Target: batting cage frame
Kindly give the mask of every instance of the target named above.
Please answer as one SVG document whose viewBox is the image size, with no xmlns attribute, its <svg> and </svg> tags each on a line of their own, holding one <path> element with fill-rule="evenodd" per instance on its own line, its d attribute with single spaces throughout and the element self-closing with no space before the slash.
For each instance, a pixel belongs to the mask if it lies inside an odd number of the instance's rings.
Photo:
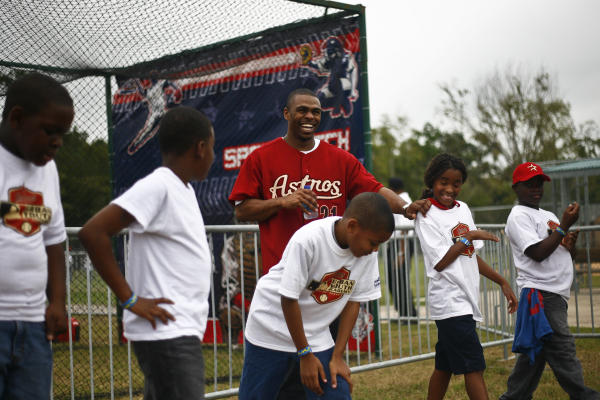
<svg viewBox="0 0 600 400">
<path fill-rule="evenodd" d="M 326 51 L 323 42 L 332 37 L 343 46 L 342 52 L 358 67 L 354 89 L 361 95 L 348 94 L 344 104 L 331 104 L 332 123 L 326 122 L 323 137 L 354 153 L 368 169 L 372 169 L 365 12 L 365 6 L 322 0 L 264 0 L 260 3 L 244 0 L 194 2 L 178 2 L 176 6 L 156 1 L 133 1 L 127 8 L 117 1 L 110 0 L 100 5 L 52 1 L 28 2 L 23 0 L 3 4 L 0 20 L 8 34 L 3 36 L 0 54 L 0 106 L 9 83 L 26 72 L 35 71 L 50 75 L 66 85 L 74 99 L 76 115 L 71 131 L 65 136 L 64 145 L 56 159 L 67 226 L 71 226 L 67 247 L 69 332 L 53 345 L 55 358 L 53 398 L 133 397 L 140 389 L 140 375 L 131 359 L 130 347 L 122 335 L 121 310 L 116 299 L 93 269 L 75 233 L 88 218 L 155 166 L 158 161 L 147 149 L 156 141 L 151 131 L 138 148 L 124 148 L 118 137 L 131 127 L 126 120 L 137 111 L 135 102 L 151 101 L 152 91 L 159 86 L 169 107 L 181 104 L 181 94 L 199 92 L 209 84 L 194 82 L 195 77 L 211 75 L 226 82 L 227 71 L 258 58 L 259 47 L 272 46 L 264 57 L 284 58 L 293 51 L 308 51 L 313 58 L 307 61 L 302 57 L 299 75 L 306 74 L 293 85 L 309 85 L 316 93 L 329 72 L 317 59 Z M 237 336 L 236 324 L 232 322 L 232 300 L 229 290 L 232 280 L 243 287 L 245 279 L 237 277 L 224 283 L 226 332 Z M 229 346 L 228 378 L 223 386 L 217 369 L 211 378 L 207 370 L 207 382 L 214 383 L 213 390 L 232 386 L 232 364 L 242 360 L 233 360 Z M 239 247 L 244 237 L 231 232 L 224 236 L 214 235 L 215 254 L 221 254 L 232 237 Z M 121 267 L 125 268 L 125 238 L 113 242 Z M 198 199 L 204 209 L 228 207 L 211 198 Z M 259 264 L 255 245 L 248 256 L 241 246 L 238 259 L 254 256 L 253 268 Z M 204 217 L 208 224 L 230 222 L 220 215 Z M 279 65 L 262 74 L 278 77 L 287 67 Z M 126 371 L 119 375 L 118 357 L 128 359 Z M 214 329 L 219 312 L 213 300 L 211 316 Z M 270 140 L 266 138 L 240 138 L 241 143 Z M 223 270 L 221 257 L 214 257 L 215 270 Z M 131 155 L 132 162 L 120 163 L 122 152 Z M 244 325 L 246 309 L 236 309 Z M 200 193 L 213 188 L 200 185 L 194 188 Z M 245 54 L 233 61 L 227 54 Z M 149 159 L 149 165 L 143 169 L 135 169 Z M 221 275 L 214 275 L 215 282 L 225 280 Z M 359 106 L 351 118 L 349 108 Z M 283 43 L 290 34 L 294 42 Z M 215 329 L 213 345 L 218 344 Z M 121 380 L 129 382 L 124 386 L 117 383 Z M 187 31 L 179 25 L 190 24 Z M 216 392 L 206 397 L 222 396 Z M 155 30 L 143 25 L 154 24 Z M 277 96 L 286 96 L 281 89 Z"/>
</svg>

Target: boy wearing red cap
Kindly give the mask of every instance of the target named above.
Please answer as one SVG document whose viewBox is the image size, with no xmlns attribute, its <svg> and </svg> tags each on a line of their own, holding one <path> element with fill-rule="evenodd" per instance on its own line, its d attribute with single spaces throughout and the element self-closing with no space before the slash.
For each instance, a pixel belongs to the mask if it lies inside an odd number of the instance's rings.
<svg viewBox="0 0 600 400">
<path fill-rule="evenodd" d="M 600 399 L 600 394 L 584 385 L 582 367 L 576 356 L 574 339 L 567 324 L 567 308 L 573 276 L 573 259 L 578 232 L 568 232 L 570 227 L 578 220 L 579 206 L 576 202 L 566 208 L 560 221 L 552 212 L 538 208 L 543 194 L 543 183 L 550 180 L 539 165 L 528 161 L 518 166 L 513 173 L 513 189 L 517 195 L 519 204 L 513 207 L 507 221 L 505 232 L 510 240 L 515 266 L 517 270 L 517 284 L 521 293 L 520 303 L 526 303 L 528 292 L 537 291 L 542 306 L 540 313 L 544 314 L 552 330 L 552 334 L 543 338 L 538 353 L 521 353 L 507 382 L 507 390 L 500 398 L 501 400 L 518 399 L 531 399 L 547 362 L 552 369 L 560 385 L 569 395 L 571 399 Z M 523 321 L 523 312 L 529 312 L 528 307 L 519 307 L 517 319 Z M 522 331 L 517 322 L 516 343 Z"/>
</svg>

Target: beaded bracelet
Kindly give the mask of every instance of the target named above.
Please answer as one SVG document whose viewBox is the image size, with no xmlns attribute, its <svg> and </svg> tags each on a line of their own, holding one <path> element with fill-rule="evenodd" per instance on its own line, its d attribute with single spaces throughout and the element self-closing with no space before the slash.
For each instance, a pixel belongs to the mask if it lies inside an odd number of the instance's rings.
<svg viewBox="0 0 600 400">
<path fill-rule="evenodd" d="M 310 345 L 309 345 L 304 348 L 298 351 L 297 353 L 299 357 L 305 356 L 306 355 L 310 353 L 312 353 L 312 349 L 311 349 Z"/>
<path fill-rule="evenodd" d="M 555 228 L 555 230 L 564 237 L 565 235 L 566 237 L 566 231 L 559 226 Z"/>
<path fill-rule="evenodd" d="M 126 301 L 120 304 L 125 309 L 130 309 L 137 303 L 138 299 L 137 295 L 134 292 L 131 297 Z"/>
<path fill-rule="evenodd" d="M 472 244 L 468 239 L 464 237 L 460 237 L 459 241 L 463 243 L 466 247 L 470 247 Z"/>
</svg>

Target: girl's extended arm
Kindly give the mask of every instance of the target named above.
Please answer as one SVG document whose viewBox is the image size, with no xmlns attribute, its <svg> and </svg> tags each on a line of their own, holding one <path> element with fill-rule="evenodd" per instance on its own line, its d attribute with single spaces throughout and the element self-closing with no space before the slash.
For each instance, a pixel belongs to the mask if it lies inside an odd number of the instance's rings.
<svg viewBox="0 0 600 400">
<path fill-rule="evenodd" d="M 456 260 L 459 255 L 465 251 L 467 246 L 461 241 L 458 241 L 449 248 L 447 252 L 442 258 L 434 267 L 435 270 L 439 272 L 443 271 L 446 267 Z M 482 230 L 473 230 L 466 233 L 464 237 L 471 242 L 474 240 L 489 240 L 497 242 L 500 241 L 498 237 L 486 231 Z"/>
<path fill-rule="evenodd" d="M 479 272 L 482 275 L 498 284 L 501 288 L 508 302 L 508 309 L 509 313 L 513 313 L 517 310 L 518 302 L 516 297 L 510 285 L 506 279 L 497 272 L 490 267 L 484 260 L 477 256 L 477 260 Z"/>
<path fill-rule="evenodd" d="M 308 343 L 305 334 L 302 322 L 302 314 L 297 300 L 281 296 L 281 304 L 285 320 L 292 339 L 298 351 L 307 347 Z M 300 357 L 300 372 L 302 384 L 306 386 L 312 391 L 321 396 L 323 393 L 319 383 L 319 376 L 323 382 L 327 382 L 324 369 L 318 358 L 312 352 L 308 354 Z"/>
</svg>

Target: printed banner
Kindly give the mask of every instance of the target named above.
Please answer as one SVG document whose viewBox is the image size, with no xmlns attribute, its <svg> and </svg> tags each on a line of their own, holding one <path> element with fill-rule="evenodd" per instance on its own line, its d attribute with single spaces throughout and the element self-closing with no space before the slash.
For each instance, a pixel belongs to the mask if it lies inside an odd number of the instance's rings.
<svg viewBox="0 0 600 400">
<path fill-rule="evenodd" d="M 134 78 L 131 71 L 118 79 L 119 88 L 113 97 L 114 197 L 118 196 L 162 163 L 156 134 L 161 118 L 168 109 L 182 105 L 191 106 L 205 113 L 214 124 L 216 158 L 205 181 L 193 183 L 206 225 L 233 223 L 233 208 L 227 200 L 244 159 L 254 150 L 266 142 L 285 135 L 288 126 L 283 114 L 287 95 L 296 88 L 309 88 L 317 93 L 323 108 L 322 120 L 316 137 L 349 151 L 362 161 L 364 157 L 363 123 L 359 73 L 361 61 L 359 43 L 358 17 L 341 13 L 337 18 L 329 16 L 309 25 L 303 25 L 283 31 L 273 31 L 254 38 L 213 48 L 187 53 L 148 64 L 146 73 L 136 66 Z M 245 293 L 252 293 L 256 281 L 254 260 L 261 258 L 255 252 L 253 234 L 224 236 L 220 234 L 213 236 L 212 244 L 216 266 L 215 281 L 216 316 L 222 324 L 229 319 L 235 336 L 241 328 L 241 308 L 248 308 L 248 298 L 242 300 L 240 290 L 242 279 L 239 246 L 243 247 Z M 236 314 L 227 319 L 227 312 Z"/>
<path fill-rule="evenodd" d="M 282 117 L 287 95 L 294 89 L 304 87 L 315 91 L 319 96 L 324 112 L 317 136 L 351 152 L 360 159 L 364 158 L 363 124 L 359 74 L 360 59 L 358 23 L 355 17 L 331 20 L 282 32 L 274 32 L 261 38 L 198 53 L 194 67 L 184 72 L 175 72 L 168 78 L 118 78 L 119 89 L 113 97 L 114 197 L 118 196 L 138 180 L 148 174 L 161 164 L 161 160 L 156 133 L 161 118 L 169 108 L 185 105 L 201 110 L 211 119 L 215 130 L 215 161 L 205 182 L 193 183 L 206 224 L 232 224 L 233 209 L 227 200 L 241 164 L 248 154 L 263 143 L 284 135 L 287 129 L 287 121 Z M 179 60 L 175 58 L 173 62 L 177 68 Z"/>
</svg>

